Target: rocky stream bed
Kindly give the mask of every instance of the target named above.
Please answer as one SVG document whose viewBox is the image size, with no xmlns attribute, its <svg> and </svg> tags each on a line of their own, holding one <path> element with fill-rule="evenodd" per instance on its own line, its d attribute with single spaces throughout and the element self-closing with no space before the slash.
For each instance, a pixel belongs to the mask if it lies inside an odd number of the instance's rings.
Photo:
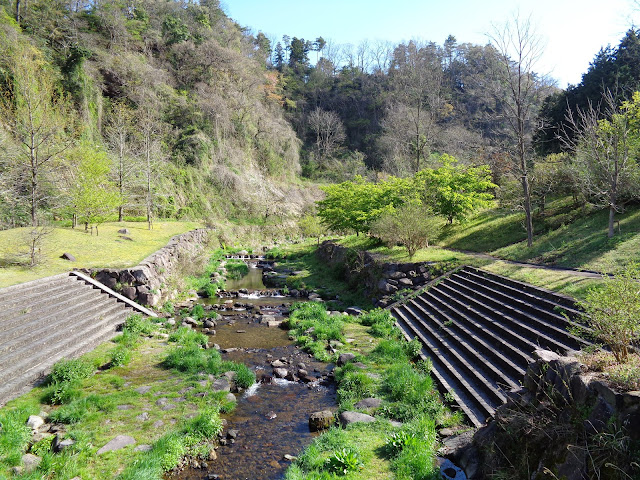
<svg viewBox="0 0 640 480">
<path fill-rule="evenodd" d="M 249 274 L 239 280 L 227 282 L 228 292 L 215 299 L 197 299 L 206 309 L 216 310 L 220 314 L 215 324 L 209 323 L 203 330 L 220 350 L 224 359 L 244 363 L 256 373 L 257 383 L 244 391 L 237 392 L 237 405 L 233 413 L 224 415 L 225 427 L 219 438 L 219 445 L 214 456 L 208 462 L 193 462 L 189 467 L 173 473 L 169 478 L 182 480 L 191 479 L 215 479 L 226 480 L 283 478 L 285 470 L 293 458 L 309 444 L 316 433 L 310 431 L 309 416 L 314 412 L 335 408 L 335 389 L 332 377 L 333 365 L 317 362 L 313 357 L 294 346 L 286 331 L 280 327 L 295 298 L 278 295 L 278 290 L 266 288 L 262 282 L 262 270 L 250 264 Z"/>
</svg>

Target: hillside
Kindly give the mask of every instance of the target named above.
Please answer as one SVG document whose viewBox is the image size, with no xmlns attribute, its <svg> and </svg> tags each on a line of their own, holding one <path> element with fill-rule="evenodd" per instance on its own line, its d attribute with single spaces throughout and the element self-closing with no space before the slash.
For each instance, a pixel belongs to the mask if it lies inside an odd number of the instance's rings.
<svg viewBox="0 0 640 480">
<path fill-rule="evenodd" d="M 282 113 L 277 72 L 268 71 L 259 43 L 225 15 L 216 1 L 193 3 L 142 1 L 126 6 L 116 2 L 63 2 L 44 0 L 22 2 L 18 24 L 15 20 L 15 1 L 0 1 L 0 88 L 4 92 L 1 106 L 3 114 L 0 204 L 0 220 L 5 227 L 34 223 L 35 216 L 72 218 L 93 223 L 108 215 L 146 215 L 159 218 L 284 217 L 298 214 L 314 196 L 313 190 L 297 184 L 300 141 Z M 33 145 L 22 140 L 37 132 Z M 109 204 L 112 210 L 104 213 L 98 204 Z M 111 196 L 95 194 L 99 190 L 110 192 Z M 36 124 L 25 121 L 32 114 Z"/>
</svg>

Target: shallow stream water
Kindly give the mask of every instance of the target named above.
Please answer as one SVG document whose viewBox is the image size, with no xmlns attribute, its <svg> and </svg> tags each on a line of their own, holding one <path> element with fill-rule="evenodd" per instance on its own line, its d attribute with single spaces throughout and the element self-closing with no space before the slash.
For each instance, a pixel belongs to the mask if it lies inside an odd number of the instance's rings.
<svg viewBox="0 0 640 480">
<path fill-rule="evenodd" d="M 219 345 L 223 353 L 223 359 L 244 363 L 256 372 L 256 377 L 267 381 L 256 384 L 238 396 L 237 406 L 233 413 L 221 416 L 228 421 L 224 431 L 237 430 L 237 436 L 233 442 L 218 448 L 216 461 L 208 462 L 208 469 L 187 469 L 172 477 L 180 480 L 214 478 L 216 474 L 220 480 L 236 480 L 255 479 L 274 480 L 283 478 L 286 469 L 290 462 L 284 459 L 284 455 L 296 456 L 309 444 L 315 435 L 309 431 L 308 422 L 309 415 L 313 412 L 335 407 L 335 389 L 332 383 L 325 382 L 331 366 L 316 361 L 310 356 L 294 346 L 283 329 L 259 324 L 256 317 L 257 313 L 273 315 L 277 319 L 283 319 L 282 312 L 287 310 L 293 299 L 286 297 L 258 297 L 250 291 L 265 291 L 260 269 L 250 268 L 248 275 L 239 280 L 227 283 L 228 291 L 246 289 L 250 292 L 236 298 L 202 299 L 202 303 L 224 305 L 226 310 L 221 311 L 215 336 L 211 336 L 211 341 Z M 273 369 L 269 363 L 278 359 L 288 363 L 290 371 L 302 363 L 310 376 L 318 378 L 317 382 L 307 383 L 272 378 Z"/>
</svg>

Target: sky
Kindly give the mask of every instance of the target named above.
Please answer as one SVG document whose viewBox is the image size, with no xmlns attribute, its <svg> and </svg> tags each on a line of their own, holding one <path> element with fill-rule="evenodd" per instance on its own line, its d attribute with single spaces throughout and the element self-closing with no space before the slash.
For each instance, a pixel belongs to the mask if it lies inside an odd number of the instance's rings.
<svg viewBox="0 0 640 480">
<path fill-rule="evenodd" d="M 416 40 L 432 41 L 441 45 L 449 35 L 455 36 L 458 43 L 487 44 L 487 33 L 518 15 L 522 18 L 529 17 L 545 47 L 535 69 L 537 73 L 549 75 L 558 81 L 558 86 L 564 88 L 568 84 L 577 84 L 600 48 L 609 45 L 616 46 L 626 31 L 640 19 L 640 3 L 633 0 L 368 0 L 223 0 L 222 5 L 226 13 L 243 27 L 248 27 L 255 33 L 262 32 L 272 39 L 281 39 L 283 35 L 313 40 L 320 36 L 335 43 L 357 45 L 363 40 L 385 40 L 397 44 L 403 41 Z"/>
</svg>

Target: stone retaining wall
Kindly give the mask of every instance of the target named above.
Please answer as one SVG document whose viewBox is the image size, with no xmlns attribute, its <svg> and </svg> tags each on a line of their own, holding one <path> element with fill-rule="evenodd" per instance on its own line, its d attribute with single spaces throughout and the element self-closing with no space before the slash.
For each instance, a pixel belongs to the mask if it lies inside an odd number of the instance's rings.
<svg viewBox="0 0 640 480">
<path fill-rule="evenodd" d="M 533 480 L 556 478 L 571 480 L 618 478 L 619 471 L 612 469 L 611 464 L 621 469 L 629 466 L 631 459 L 624 457 L 630 453 L 614 449 L 640 441 L 640 391 L 619 392 L 608 384 L 599 373 L 591 372 L 575 356 L 561 356 L 551 351 L 536 350 L 523 380 L 523 389 L 507 393 L 508 401 L 496 410 L 494 417 L 474 434 L 470 432 L 444 439 L 442 453 L 463 469 L 469 479 L 481 479 L 491 477 L 499 471 L 511 471 L 514 479 L 524 474 Z"/>
<path fill-rule="evenodd" d="M 366 292 L 374 298 L 378 306 L 384 307 L 392 303 L 391 296 L 400 290 L 421 288 L 427 283 L 444 272 L 449 267 L 439 262 L 393 263 L 384 261 L 383 257 L 370 252 L 357 252 L 353 249 L 340 245 L 331 240 L 325 240 L 317 250 L 317 255 L 327 264 L 343 269 L 342 273 L 345 280 L 364 284 Z"/>
<path fill-rule="evenodd" d="M 97 280 L 128 298 L 144 305 L 155 306 L 163 299 L 168 299 L 172 298 L 172 292 L 167 291 L 165 284 L 182 260 L 188 257 L 193 257 L 201 253 L 208 240 L 208 229 L 196 229 L 171 238 L 167 245 L 146 258 L 137 266 L 125 269 L 92 269 L 88 273 Z"/>
</svg>

